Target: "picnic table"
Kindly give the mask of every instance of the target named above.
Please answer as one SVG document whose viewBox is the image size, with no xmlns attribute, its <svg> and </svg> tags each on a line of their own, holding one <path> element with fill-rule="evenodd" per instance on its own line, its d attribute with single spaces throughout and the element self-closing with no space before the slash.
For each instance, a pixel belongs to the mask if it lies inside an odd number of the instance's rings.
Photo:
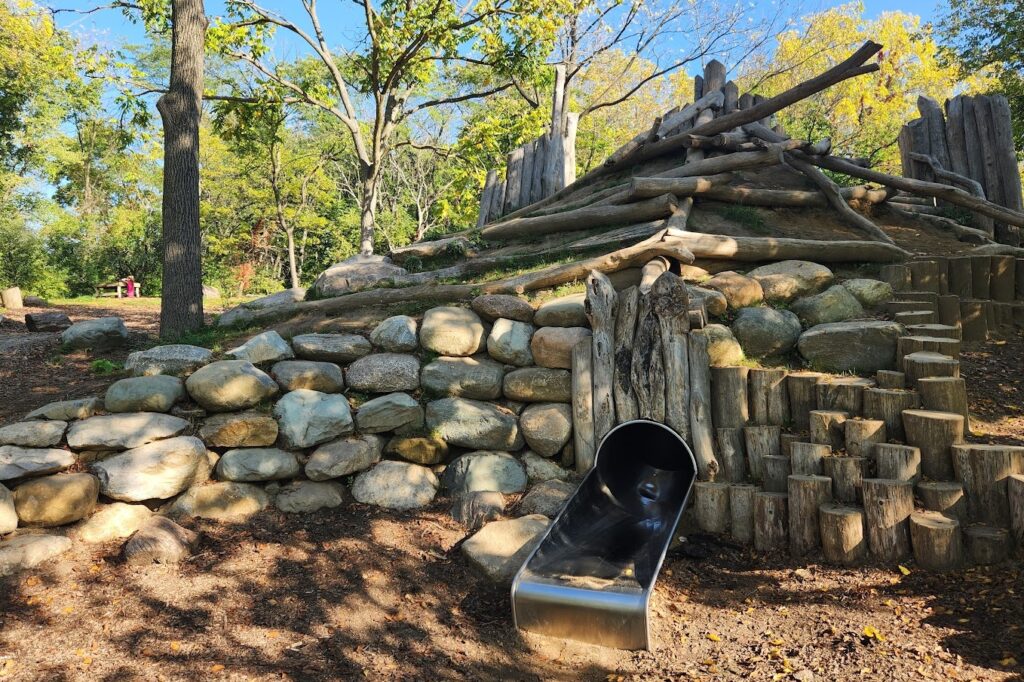
<svg viewBox="0 0 1024 682">
<path fill-rule="evenodd" d="M 95 295 L 98 297 L 113 296 L 120 299 L 127 296 L 127 286 L 125 282 L 120 281 L 98 285 L 95 289 Z M 134 284 L 134 297 L 141 297 L 141 283 L 137 281 Z"/>
</svg>

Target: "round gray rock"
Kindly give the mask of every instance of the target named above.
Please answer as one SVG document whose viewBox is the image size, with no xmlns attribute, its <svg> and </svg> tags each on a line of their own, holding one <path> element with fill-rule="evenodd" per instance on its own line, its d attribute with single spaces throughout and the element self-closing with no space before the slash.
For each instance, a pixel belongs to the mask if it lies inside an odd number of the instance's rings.
<svg viewBox="0 0 1024 682">
<path fill-rule="evenodd" d="M 0 536 L 13 532 L 18 527 L 18 518 L 14 502 L 13 493 L 5 486 L 0 483 Z"/>
<path fill-rule="evenodd" d="M 334 363 L 302 360 L 289 360 L 276 363 L 271 369 L 271 374 L 283 391 L 290 391 L 301 389 L 315 390 L 325 393 L 341 393 L 345 387 L 344 378 L 341 368 Z"/>
<path fill-rule="evenodd" d="M 536 327 L 552 326 L 563 327 L 579 327 L 588 325 L 588 320 L 585 311 L 585 293 L 578 293 L 546 301 L 536 310 L 533 321 Z"/>
<path fill-rule="evenodd" d="M 291 346 L 275 331 L 270 330 L 259 334 L 251 338 L 242 345 L 225 352 L 226 355 L 235 359 L 244 360 L 257 364 L 281 361 L 295 357 Z"/>
<path fill-rule="evenodd" d="M 743 349 L 730 328 L 721 324 L 709 324 L 704 327 L 704 331 L 708 339 L 708 353 L 711 366 L 728 366 L 737 364 L 744 359 Z"/>
<path fill-rule="evenodd" d="M 813 367 L 836 372 L 854 371 L 862 373 L 896 369 L 897 338 L 905 334 L 905 328 L 897 322 L 875 321 L 853 321 L 818 325 L 801 334 L 798 345 L 799 352 Z"/>
<path fill-rule="evenodd" d="M 332 482 L 295 481 L 282 487 L 275 497 L 274 504 L 281 511 L 287 513 L 311 513 L 322 509 L 339 507 L 345 500 L 345 487 L 339 483 Z"/>
<path fill-rule="evenodd" d="M 462 397 L 479 400 L 491 400 L 500 398 L 504 373 L 504 366 L 485 357 L 441 357 L 423 367 L 420 378 L 422 388 L 429 394 L 436 396 L 447 396 Z"/>
<path fill-rule="evenodd" d="M 316 280 L 311 288 L 314 295 L 318 298 L 330 298 L 372 287 L 383 281 L 406 275 L 406 270 L 394 264 L 386 257 L 378 255 L 355 255 L 325 270 Z"/>
<path fill-rule="evenodd" d="M 270 498 L 261 486 L 248 483 L 232 482 L 217 482 L 212 484 L 193 487 L 176 499 L 167 512 L 169 516 L 175 517 L 184 516 L 204 518 L 220 521 L 237 522 L 247 520 L 270 505 Z"/>
<path fill-rule="evenodd" d="M 526 470 L 527 476 L 530 481 L 565 480 L 569 478 L 570 473 L 552 460 L 538 455 L 528 450 L 522 455 L 522 461 Z"/>
<path fill-rule="evenodd" d="M 523 441 L 516 415 L 490 403 L 458 398 L 447 398 L 428 403 L 426 413 L 426 425 L 450 445 L 474 449 L 511 451 L 521 449 Z"/>
<path fill-rule="evenodd" d="M 72 424 L 67 433 L 67 444 L 74 450 L 121 450 L 139 447 L 151 442 L 179 435 L 189 428 L 189 422 L 178 417 L 159 413 L 125 413 L 121 414 L 96 416 Z"/>
<path fill-rule="evenodd" d="M 296 355 L 300 358 L 310 360 L 332 362 L 342 364 L 346 364 L 371 353 L 371 345 L 369 341 L 361 336 L 353 334 L 305 334 L 296 336 L 292 340 L 292 346 Z"/>
<path fill-rule="evenodd" d="M 101 399 L 94 397 L 52 402 L 34 410 L 25 416 L 25 420 L 47 420 L 70 421 L 86 419 L 95 415 L 102 407 Z"/>
<path fill-rule="evenodd" d="M 127 342 L 128 332 L 123 320 L 119 317 L 105 317 L 76 323 L 62 332 L 61 341 L 64 347 L 70 349 L 81 349 L 104 350 L 121 347 Z"/>
<path fill-rule="evenodd" d="M 66 450 L 53 448 L 28 448 L 17 446 L 5 445 L 0 447 L 0 481 L 14 480 L 27 476 L 42 475 L 61 471 L 75 464 L 74 454 Z"/>
<path fill-rule="evenodd" d="M 729 308 L 736 309 L 757 305 L 763 301 L 764 295 L 760 283 L 756 280 L 733 271 L 726 271 L 719 273 L 702 283 L 703 287 L 715 290 L 725 296 Z"/>
<path fill-rule="evenodd" d="M 441 482 L 448 491 L 454 495 L 486 491 L 494 491 L 506 494 L 522 492 L 527 486 L 527 476 L 523 465 L 514 457 L 506 452 L 478 451 L 461 455 L 446 467 L 441 477 Z"/>
<path fill-rule="evenodd" d="M 275 293 L 252 301 L 245 302 L 227 311 L 219 316 L 216 323 L 218 327 L 244 326 L 250 324 L 265 315 L 285 314 L 294 309 L 296 304 L 304 300 L 306 295 L 306 288 L 294 288 Z"/>
<path fill-rule="evenodd" d="M 479 316 L 470 309 L 449 306 L 429 309 L 424 315 L 419 334 L 420 343 L 424 349 L 446 356 L 469 356 L 481 351 L 485 342 L 485 328 Z"/>
<path fill-rule="evenodd" d="M 542 327 L 533 334 L 530 347 L 532 355 L 536 364 L 542 367 L 561 369 L 571 369 L 573 349 L 580 341 L 591 338 L 591 330 L 585 327 Z"/>
<path fill-rule="evenodd" d="M 531 340 L 535 331 L 534 327 L 530 323 L 504 318 L 495 320 L 487 340 L 487 349 L 490 356 L 499 362 L 519 366 L 527 366 L 532 365 L 534 361 L 531 349 Z"/>
<path fill-rule="evenodd" d="M 162 375 L 154 375 L 121 379 L 110 386 L 106 393 L 104 403 L 106 411 L 111 413 L 134 412 L 168 412 L 174 404 L 185 397 L 184 381 L 176 376 Z"/>
<path fill-rule="evenodd" d="M 159 375 L 186 376 L 213 360 L 213 352 L 208 349 L 192 345 L 182 344 L 171 344 L 134 352 L 129 355 L 125 363 L 125 368 L 135 376 Z"/>
<path fill-rule="evenodd" d="M 292 478 L 300 472 L 301 467 L 293 453 L 274 448 L 245 448 L 226 451 L 219 459 L 216 468 L 216 476 L 222 480 L 250 482 L 276 480 Z"/>
<path fill-rule="evenodd" d="M 793 303 L 791 307 L 792 312 L 796 314 L 804 325 L 809 327 L 821 324 L 844 321 L 852 318 L 864 316 L 865 312 L 860 303 L 847 288 L 841 285 L 834 285 L 821 293 L 800 299 Z"/>
<path fill-rule="evenodd" d="M 759 267 L 748 272 L 747 276 L 756 280 L 760 283 L 766 300 L 772 302 L 785 302 L 814 293 L 829 285 L 834 279 L 833 271 L 822 265 L 808 261 L 786 260 Z"/>
<path fill-rule="evenodd" d="M 13 424 L 0 428 L 0 445 L 12 445 L 24 447 L 31 447 L 44 448 L 58 445 L 61 441 L 68 425 L 66 421 L 40 421 L 36 420 Z"/>
<path fill-rule="evenodd" d="M 862 306 L 869 307 L 874 307 L 890 301 L 894 296 L 893 288 L 889 283 L 877 280 L 864 278 L 845 280 L 842 285 L 855 297 Z"/>
<path fill-rule="evenodd" d="M 523 402 L 571 402 L 571 374 L 568 370 L 532 367 L 515 370 L 505 375 L 503 383 L 503 393 L 507 399 Z"/>
<path fill-rule="evenodd" d="M 209 447 L 257 447 L 274 445 L 278 435 L 278 426 L 276 421 L 270 414 L 251 410 L 238 413 L 225 413 L 213 415 L 205 420 L 199 430 L 199 436 Z"/>
<path fill-rule="evenodd" d="M 279 440 L 283 447 L 296 449 L 310 447 L 326 442 L 352 431 L 353 427 L 353 419 L 348 401 L 344 395 L 329 394 L 303 389 L 299 389 L 285 394 L 274 406 L 273 413 L 279 427 Z"/>
<path fill-rule="evenodd" d="M 422 407 L 416 399 L 405 393 L 398 392 L 382 396 L 366 402 L 359 406 L 355 418 L 356 427 L 362 433 L 381 433 L 407 427 L 421 427 L 424 419 L 424 412 Z"/>
<path fill-rule="evenodd" d="M 52 527 L 65 525 L 87 517 L 94 510 L 100 490 L 99 482 L 95 476 L 87 473 L 59 474 L 31 480 L 20 485 L 14 491 L 14 504 L 21 524 L 27 526 Z"/>
<path fill-rule="evenodd" d="M 550 457 L 558 453 L 568 441 L 572 433 L 572 407 L 564 403 L 536 403 L 526 407 L 520 415 L 520 427 L 527 445 L 536 453 L 545 457 Z"/>
<path fill-rule="evenodd" d="M 375 393 L 389 393 L 399 391 L 413 391 L 420 387 L 420 363 L 417 357 L 413 355 L 390 353 L 380 353 L 365 356 L 352 363 L 346 371 L 347 385 L 354 390 Z"/>
<path fill-rule="evenodd" d="M 555 517 L 564 504 L 575 491 L 575 486 L 565 481 L 557 480 L 549 480 L 540 483 L 528 491 L 520 501 L 517 510 L 520 514 L 527 515 L 538 514 L 548 517 Z"/>
<path fill-rule="evenodd" d="M 801 331 L 800 319 L 791 311 L 762 307 L 740 309 L 732 328 L 732 332 L 747 356 L 756 357 L 773 356 L 787 353 L 795 346 Z"/>
<path fill-rule="evenodd" d="M 716 290 L 695 286 L 687 286 L 687 292 L 691 301 L 695 303 L 703 303 L 709 316 L 719 317 L 725 314 L 728 308 L 728 302 L 724 294 Z"/>
<path fill-rule="evenodd" d="M 311 455 L 305 466 L 305 473 L 308 478 L 315 481 L 322 481 L 349 475 L 366 469 L 379 461 L 384 441 L 381 436 L 365 434 L 339 439 L 319 446 Z"/>
<path fill-rule="evenodd" d="M 510 295 L 483 295 L 475 298 L 471 304 L 472 309 L 484 319 L 490 321 L 498 320 L 502 318 L 529 323 L 533 320 L 534 310 L 530 303 L 520 298 Z"/>
<path fill-rule="evenodd" d="M 5 577 L 34 567 L 71 549 L 73 542 L 68 538 L 57 535 L 36 535 L 20 535 L 0 542 L 0 577 Z"/>
<path fill-rule="evenodd" d="M 198 438 L 183 436 L 144 445 L 96 462 L 90 468 L 100 480 L 101 493 L 113 499 L 130 502 L 154 499 L 166 499 L 174 496 L 192 485 L 201 461 L 206 460 L 206 447 Z"/>
<path fill-rule="evenodd" d="M 433 501 L 439 486 L 437 478 L 429 468 L 410 463 L 393 461 L 382 461 L 372 468 L 357 475 L 351 489 L 354 498 L 361 503 L 374 505 L 392 509 L 404 510 L 422 507 Z"/>
<path fill-rule="evenodd" d="M 209 364 L 194 372 L 186 381 L 186 388 L 191 397 L 203 408 L 212 412 L 224 412 L 244 409 L 254 406 L 277 393 L 279 387 L 268 375 L 246 360 L 226 360 Z"/>
<path fill-rule="evenodd" d="M 516 519 L 492 521 L 463 543 L 462 551 L 473 565 L 491 580 L 501 584 L 510 584 L 518 570 L 540 540 L 550 523 L 547 517 L 540 515 L 529 515 Z"/>
<path fill-rule="evenodd" d="M 370 340 L 373 345 L 385 351 L 392 352 L 410 352 L 416 350 L 419 345 L 417 334 L 417 323 L 413 318 L 405 315 L 397 315 L 384 320 L 370 333 Z"/>
</svg>

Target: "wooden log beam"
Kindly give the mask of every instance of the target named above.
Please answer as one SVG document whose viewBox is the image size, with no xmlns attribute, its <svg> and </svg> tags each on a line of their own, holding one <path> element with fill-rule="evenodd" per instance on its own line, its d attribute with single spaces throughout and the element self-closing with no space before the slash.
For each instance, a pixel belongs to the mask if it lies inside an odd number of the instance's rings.
<svg viewBox="0 0 1024 682">
<path fill-rule="evenodd" d="M 678 207 L 678 201 L 671 195 L 667 194 L 649 200 L 622 206 L 588 206 L 574 210 L 543 216 L 511 219 L 485 227 L 480 231 L 483 237 L 490 240 L 503 240 L 544 235 L 552 233 L 636 223 L 669 217 Z"/>
<path fill-rule="evenodd" d="M 668 390 L 664 397 L 665 407 L 665 423 L 673 429 L 686 441 L 690 443 L 690 402 L 689 321 L 689 300 L 685 282 L 674 273 L 665 272 L 654 282 L 649 295 L 659 324 L 663 357 L 664 383 Z M 698 471 L 703 480 L 713 480 L 718 468 L 712 453 L 703 452 L 699 456 L 695 449 L 694 453 L 698 460 Z"/>
<path fill-rule="evenodd" d="M 596 449 L 594 427 L 592 368 L 592 347 L 589 339 L 583 339 L 574 347 L 572 355 L 572 397 L 574 448 L 577 472 L 586 473 L 593 465 Z"/>
<path fill-rule="evenodd" d="M 696 258 L 750 262 L 777 260 L 813 260 L 817 262 L 874 262 L 885 263 L 902 262 L 911 255 L 899 247 L 879 242 L 865 241 L 834 241 L 755 237 L 735 237 L 684 231 L 669 228 L 666 232 L 666 241 L 671 241 L 687 248 Z"/>
</svg>

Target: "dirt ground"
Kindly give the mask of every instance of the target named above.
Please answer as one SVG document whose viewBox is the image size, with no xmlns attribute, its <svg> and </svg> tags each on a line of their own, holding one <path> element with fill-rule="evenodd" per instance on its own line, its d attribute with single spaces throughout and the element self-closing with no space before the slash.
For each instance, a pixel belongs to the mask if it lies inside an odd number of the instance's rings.
<svg viewBox="0 0 1024 682">
<path fill-rule="evenodd" d="M 747 549 L 696 535 L 667 558 L 651 607 L 654 648 L 647 652 L 623 652 L 517 632 L 512 625 L 508 587 L 491 584 L 469 566 L 458 547 L 466 534 L 447 514 L 447 501 L 440 499 L 420 512 L 396 513 L 348 502 L 337 509 L 296 517 L 269 510 L 246 525 L 230 526 L 196 520 L 186 524 L 203 533 L 198 552 L 180 567 L 130 567 L 119 560 L 120 543 L 74 547 L 68 554 L 33 571 L 0 580 L 0 678 L 23 680 L 373 679 L 558 680 L 1024 680 L 1024 577 L 1020 562 L 948 575 L 927 574 L 913 566 L 876 566 L 847 570 L 779 557 L 755 556 Z M 112 378 L 91 375 L 87 354 L 59 355 L 54 341 L 26 343 L 12 321 L 0 329 L 0 424 L 52 399 L 100 394 Z M 1018 333 L 1004 341 L 964 350 L 961 373 L 969 380 L 976 438 L 1024 443 L 1024 387 L 1020 382 L 1024 335 Z M 150 345 L 156 310 L 68 309 L 73 319 L 121 313 L 133 332 L 132 347 Z M 123 361 L 126 352 L 104 356 Z"/>
</svg>

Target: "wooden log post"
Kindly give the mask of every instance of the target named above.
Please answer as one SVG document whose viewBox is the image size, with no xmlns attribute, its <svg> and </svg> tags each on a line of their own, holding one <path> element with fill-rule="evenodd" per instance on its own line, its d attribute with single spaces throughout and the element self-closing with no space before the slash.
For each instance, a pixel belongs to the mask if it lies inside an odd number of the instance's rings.
<svg viewBox="0 0 1024 682">
<path fill-rule="evenodd" d="M 1008 529 L 981 525 L 973 525 L 964 529 L 964 535 L 969 556 L 972 562 L 978 565 L 990 565 L 1004 562 L 1008 556 L 1009 534 Z"/>
<path fill-rule="evenodd" d="M 6 309 L 11 310 L 23 308 L 23 300 L 22 293 L 19 287 L 10 287 L 0 291 L 0 301 Z"/>
<path fill-rule="evenodd" d="M 921 452 L 921 472 L 924 477 L 933 480 L 950 480 L 954 477 L 953 460 L 951 450 L 952 446 L 963 442 L 964 420 L 961 414 L 912 409 L 903 410 L 903 421 L 907 444 L 918 447 Z"/>
<path fill-rule="evenodd" d="M 832 501 L 831 488 L 831 480 L 825 476 L 792 474 L 788 479 L 789 523 L 790 553 L 795 557 L 801 557 L 821 547 L 821 538 L 819 516 L 819 508 L 824 504 Z"/>
<path fill-rule="evenodd" d="M 845 422 L 845 450 L 850 456 L 867 458 L 873 460 L 873 445 L 886 442 L 886 429 L 884 421 L 875 419 L 852 419 Z"/>
<path fill-rule="evenodd" d="M 916 388 L 919 381 L 924 378 L 935 377 L 959 377 L 960 373 L 958 360 L 944 354 L 925 351 L 904 355 L 903 364 L 904 372 L 907 378 L 907 387 Z"/>
<path fill-rule="evenodd" d="M 916 324 L 907 326 L 907 331 L 913 336 L 917 336 L 961 340 L 962 334 L 961 327 L 942 324 Z M 957 302 L 957 310 L 959 310 L 959 302 Z"/>
<path fill-rule="evenodd" d="M 730 484 L 722 482 L 698 481 L 694 484 L 694 506 L 698 527 L 704 532 L 718 534 L 726 533 L 729 529 L 730 517 Z"/>
<path fill-rule="evenodd" d="M 972 257 L 968 256 L 950 258 L 948 262 L 948 277 L 950 293 L 958 296 L 962 299 L 969 299 L 973 298 L 973 290 Z"/>
<path fill-rule="evenodd" d="M 661 275 L 670 270 L 671 264 L 667 258 L 663 257 L 657 257 L 647 262 L 641 269 L 641 277 L 639 286 L 641 293 L 645 294 L 650 291 L 654 283 Z"/>
<path fill-rule="evenodd" d="M 914 352 L 925 351 L 936 352 L 955 357 L 959 356 L 961 342 L 957 339 L 951 339 L 934 337 L 904 336 L 897 339 L 897 350 L 896 357 L 897 363 L 901 365 L 903 357 Z"/>
<path fill-rule="evenodd" d="M 888 370 L 877 370 L 875 378 L 876 384 L 878 388 L 889 389 L 905 389 L 907 386 L 905 373 L 900 371 Z"/>
<path fill-rule="evenodd" d="M 899 264 L 883 265 L 880 269 L 879 279 L 890 284 L 895 292 L 909 291 L 912 287 L 912 274 L 910 268 L 905 265 Z"/>
<path fill-rule="evenodd" d="M 859 503 L 862 499 L 862 485 L 868 461 L 863 457 L 834 456 L 823 459 L 824 475 L 831 479 L 833 495 L 837 501 L 847 503 Z"/>
<path fill-rule="evenodd" d="M 574 447 L 577 472 L 587 473 L 593 465 L 595 454 L 595 439 L 593 405 L 592 366 L 592 345 L 589 339 L 583 339 L 574 347 L 572 357 L 572 374 L 571 378 L 573 419 Z"/>
<path fill-rule="evenodd" d="M 741 428 L 746 426 L 749 422 L 748 380 L 749 368 L 740 366 L 731 367 L 711 367 L 712 411 L 713 424 L 718 428 Z"/>
<path fill-rule="evenodd" d="M 477 223 L 477 228 L 481 228 L 488 222 L 489 218 L 492 198 L 498 179 L 496 170 L 492 169 L 487 172 L 484 187 L 482 191 Z"/>
<path fill-rule="evenodd" d="M 1008 526 L 1010 521 L 1008 489 L 1008 479 L 1011 475 L 1024 473 L 1024 447 L 1018 446 L 975 444 L 957 444 L 952 446 L 952 457 L 957 480 L 961 481 L 967 501 L 969 515 L 972 520 L 995 526 Z"/>
<path fill-rule="evenodd" d="M 894 321 L 907 326 L 923 324 L 932 324 L 937 322 L 938 318 L 937 312 L 929 310 L 908 310 L 894 313 Z"/>
<path fill-rule="evenodd" d="M 755 549 L 760 552 L 770 552 L 784 550 L 789 545 L 788 536 L 789 521 L 788 516 L 788 495 L 784 493 L 766 492 L 755 493 L 754 542 Z"/>
<path fill-rule="evenodd" d="M 926 570 L 941 572 L 955 570 L 961 566 L 963 561 L 963 546 L 960 523 L 957 519 L 948 517 L 936 511 L 917 511 L 910 515 L 909 524 L 912 548 L 916 563 Z"/>
<path fill-rule="evenodd" d="M 905 434 L 902 414 L 904 410 L 913 409 L 920 407 L 920 397 L 916 391 L 872 388 L 864 391 L 864 418 L 881 420 L 885 423 L 887 436 L 891 439 L 900 441 L 905 440 Z"/>
<path fill-rule="evenodd" d="M 822 475 L 824 471 L 824 460 L 832 456 L 832 448 L 826 444 L 797 442 L 791 444 L 790 460 L 791 464 L 791 473 L 801 475 Z"/>
<path fill-rule="evenodd" d="M 690 420 L 690 402 L 689 319 L 688 315 L 689 301 L 685 281 L 673 273 L 665 272 L 655 281 L 650 293 L 653 309 L 659 324 L 663 357 L 664 383 L 662 400 L 665 406 L 665 423 L 673 429 L 687 441 L 691 441 Z M 704 480 L 713 479 L 717 469 L 712 452 L 699 454 L 695 451 L 695 456 L 704 456 L 704 461 L 698 458 L 698 470 Z"/>
<path fill-rule="evenodd" d="M 527 206 L 531 203 L 531 196 L 533 184 L 533 175 L 535 166 L 536 140 L 533 140 L 524 144 L 521 148 L 523 151 L 523 156 L 521 164 L 519 188 L 519 195 L 516 201 L 516 208 Z"/>
<path fill-rule="evenodd" d="M 634 338 L 633 351 L 631 362 L 631 381 L 638 408 L 638 417 L 664 423 L 665 415 L 665 380 L 660 325 L 652 306 L 652 296 L 648 294 L 641 297 L 637 318 L 637 330 Z"/>
<path fill-rule="evenodd" d="M 615 360 L 613 394 L 617 422 L 621 423 L 637 419 L 638 413 L 636 398 L 633 392 L 631 374 L 631 367 L 633 352 L 633 343 L 636 331 L 640 292 L 635 285 L 619 293 L 618 306 L 615 322 Z"/>
<path fill-rule="evenodd" d="M 961 324 L 960 303 L 960 297 L 952 294 L 939 296 L 938 307 L 938 316 L 940 324 L 959 328 Z"/>
<path fill-rule="evenodd" d="M 786 379 L 787 373 L 785 369 L 752 368 L 749 372 L 749 414 L 753 425 L 770 425 L 783 426 L 789 418 L 789 410 L 788 395 L 786 389 Z"/>
<path fill-rule="evenodd" d="M 1010 518 L 1010 527 L 1015 540 L 1019 548 L 1024 548 L 1024 474 L 1012 474 L 1007 479 L 1007 490 Z"/>
<path fill-rule="evenodd" d="M 877 474 L 878 478 L 916 482 L 920 481 L 921 469 L 921 456 L 920 449 L 913 446 L 885 443 L 879 443 L 874 446 L 873 451 Z"/>
<path fill-rule="evenodd" d="M 1015 270 L 1016 260 L 1014 256 L 998 256 L 991 256 L 990 291 L 992 300 L 999 302 L 1008 303 L 1013 301 L 1015 297 Z"/>
<path fill-rule="evenodd" d="M 824 376 L 821 372 L 806 372 L 790 372 L 786 378 L 786 385 L 790 409 L 790 413 L 794 426 L 799 430 L 809 430 L 809 413 L 817 408 L 816 385 Z"/>
<path fill-rule="evenodd" d="M 969 519 L 966 501 L 963 490 L 963 486 L 959 482 L 947 481 L 921 481 L 915 486 L 923 506 L 926 510 L 938 512 L 966 523 Z"/>
<path fill-rule="evenodd" d="M 762 479 L 762 471 L 761 464 L 763 457 L 771 455 L 780 455 L 780 427 L 774 426 L 748 426 L 743 429 L 748 470 L 750 478 L 756 482 Z"/>
<path fill-rule="evenodd" d="M 866 378 L 842 376 L 826 378 L 819 381 L 816 386 L 817 410 L 834 410 L 846 412 L 852 417 L 861 415 L 863 411 L 863 390 L 875 386 L 874 380 Z"/>
<path fill-rule="evenodd" d="M 917 388 L 921 396 L 922 407 L 927 410 L 957 413 L 963 415 L 965 429 L 970 432 L 970 421 L 965 379 L 956 377 L 929 377 L 918 380 Z"/>
<path fill-rule="evenodd" d="M 747 474 L 745 443 L 743 428 L 718 428 L 716 432 L 718 447 L 718 459 L 721 466 L 720 479 L 730 482 L 737 483 L 746 480 Z"/>
<path fill-rule="evenodd" d="M 711 378 L 710 361 L 708 349 L 709 339 L 706 331 L 702 329 L 689 331 L 690 394 L 689 399 L 689 412 L 691 443 L 700 475 L 715 480 L 723 470 L 715 454 L 712 418 L 711 397 Z M 667 387 L 666 403 L 670 405 L 673 401 L 671 393 L 676 388 L 670 384 Z"/>
<path fill-rule="evenodd" d="M 972 293 L 974 299 L 985 300 L 990 299 L 991 257 L 982 255 L 971 256 L 972 266 Z"/>
<path fill-rule="evenodd" d="M 761 458 L 762 479 L 761 484 L 762 489 L 768 492 L 784 493 L 788 492 L 788 477 L 793 473 L 791 467 L 791 457 L 783 455 L 766 455 Z"/>
<path fill-rule="evenodd" d="M 823 553 L 827 562 L 843 566 L 851 566 L 861 563 L 867 555 L 867 543 L 864 531 L 864 514 L 862 509 L 839 503 L 830 502 L 821 505 L 819 518 Z"/>
<path fill-rule="evenodd" d="M 503 214 L 511 213 L 519 208 L 518 202 L 520 197 L 524 151 L 523 147 L 519 147 L 512 151 L 507 158 L 506 171 L 506 189 L 504 200 Z"/>
<path fill-rule="evenodd" d="M 788 457 L 791 455 L 791 447 L 793 443 L 800 442 L 808 442 L 808 437 L 806 433 L 788 433 L 784 432 L 780 434 L 780 452 L 783 456 Z"/>
<path fill-rule="evenodd" d="M 739 484 L 729 485 L 729 500 L 731 536 L 734 541 L 748 545 L 753 542 L 754 533 L 755 497 L 760 490 L 755 485 Z"/>
<path fill-rule="evenodd" d="M 864 479 L 863 484 L 863 494 L 869 543 L 871 554 L 880 561 L 895 562 L 904 560 L 911 555 L 911 549 L 909 535 L 909 517 L 914 510 L 913 495 L 913 486 L 910 482 L 885 479 Z"/>
<path fill-rule="evenodd" d="M 918 261 L 912 261 L 907 264 L 911 271 L 913 289 L 916 291 L 925 291 L 937 294 L 941 294 L 941 274 L 939 262 L 935 260 L 922 260 Z"/>
<path fill-rule="evenodd" d="M 843 450 L 845 442 L 845 423 L 849 416 L 847 412 L 832 410 L 812 410 L 810 414 L 810 441 L 814 443 L 829 445 L 835 451 Z"/>
<path fill-rule="evenodd" d="M 604 274 L 593 270 L 587 277 L 586 285 L 585 312 L 592 330 L 592 366 L 594 433 L 595 442 L 599 443 L 615 424 L 615 411 L 613 393 L 615 361 L 614 354 L 614 335 L 617 294 L 612 284 Z"/>
<path fill-rule="evenodd" d="M 488 221 L 493 222 L 504 215 L 504 199 L 507 187 L 506 180 L 498 177 L 490 199 L 490 207 L 488 213 Z"/>
</svg>

